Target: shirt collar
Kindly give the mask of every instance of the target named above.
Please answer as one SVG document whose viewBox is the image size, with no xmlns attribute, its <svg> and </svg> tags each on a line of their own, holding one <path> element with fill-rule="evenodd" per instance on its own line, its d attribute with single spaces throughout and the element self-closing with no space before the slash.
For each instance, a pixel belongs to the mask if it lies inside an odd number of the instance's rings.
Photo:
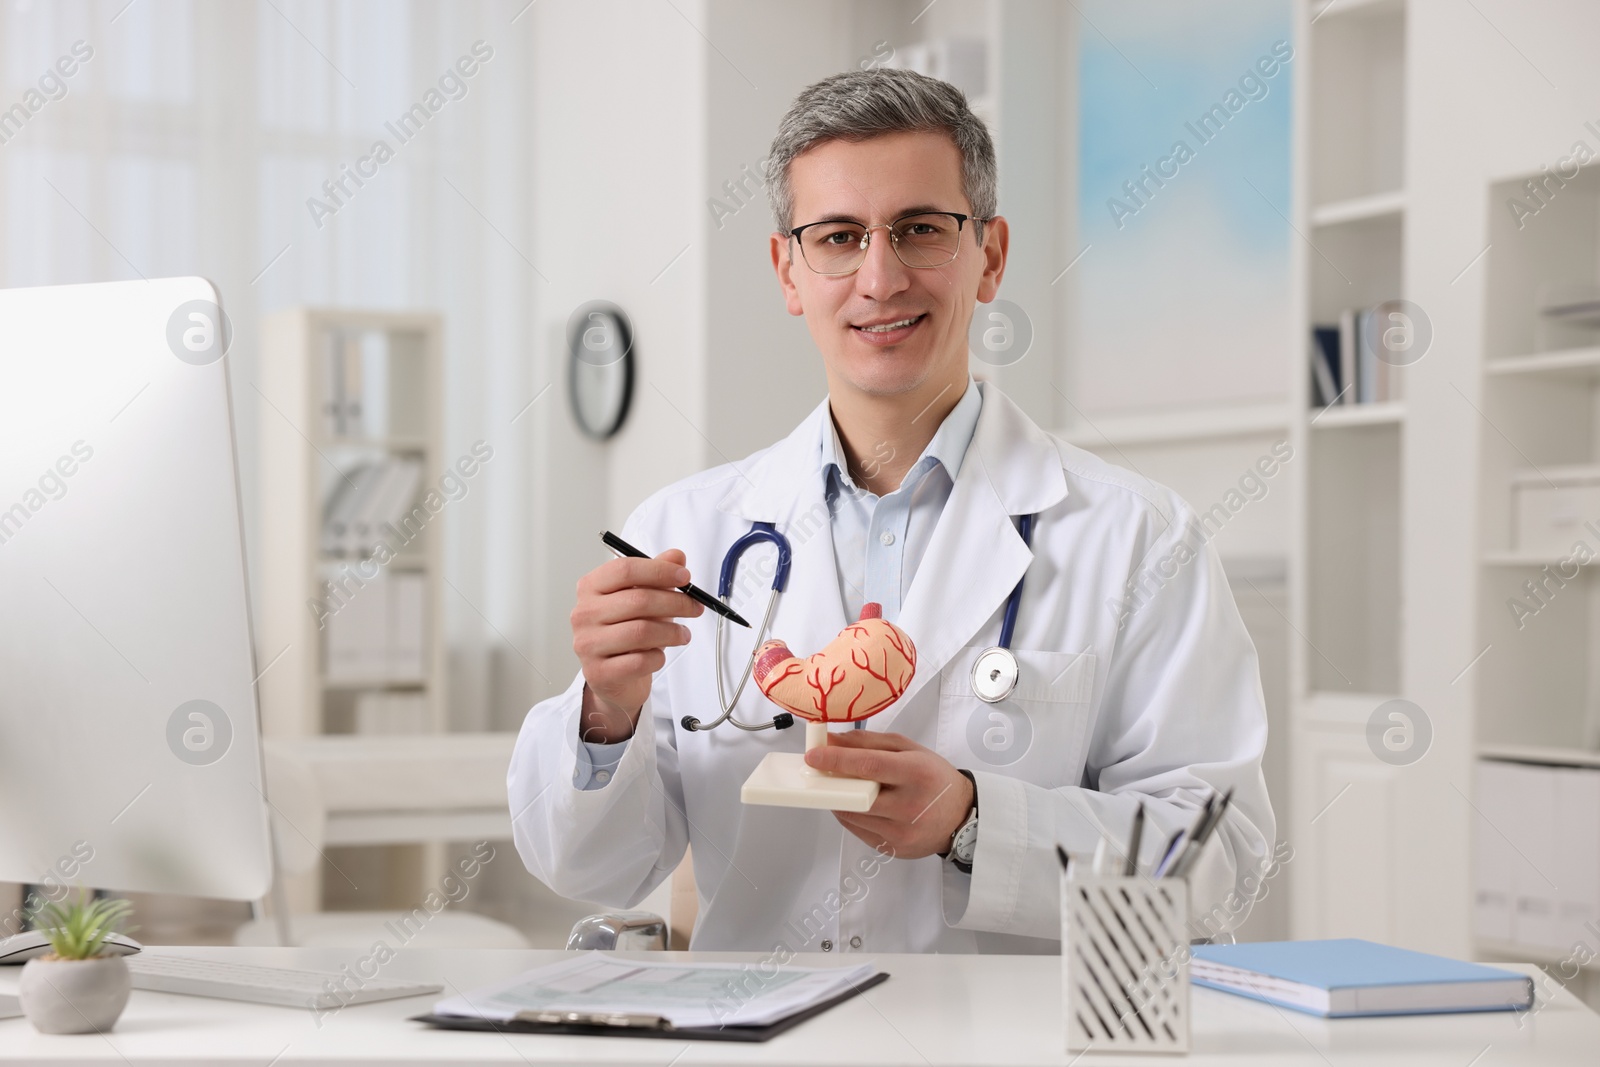
<svg viewBox="0 0 1600 1067">
<path fill-rule="evenodd" d="M 982 397 L 976 383 L 969 374 L 967 386 L 960 400 L 943 421 L 918 460 L 908 471 L 904 485 L 909 484 L 936 464 L 944 467 L 952 482 L 956 479 L 973 438 L 982 405 Z M 825 414 L 820 446 L 821 469 L 827 481 L 858 489 L 850 477 L 843 447 L 829 407 Z"/>
</svg>

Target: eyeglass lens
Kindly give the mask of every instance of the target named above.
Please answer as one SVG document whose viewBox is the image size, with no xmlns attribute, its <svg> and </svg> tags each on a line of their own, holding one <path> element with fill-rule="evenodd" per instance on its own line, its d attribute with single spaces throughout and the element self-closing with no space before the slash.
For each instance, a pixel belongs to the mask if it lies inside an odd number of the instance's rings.
<svg viewBox="0 0 1600 1067">
<path fill-rule="evenodd" d="M 958 253 L 961 234 L 961 221 L 949 214 L 931 213 L 902 218 L 893 223 L 891 245 L 905 266 L 916 268 L 941 266 L 952 261 Z M 853 270 L 866 260 L 868 227 L 854 222 L 825 222 L 805 227 L 799 235 L 802 254 L 808 266 L 820 273 L 845 273 Z"/>
</svg>

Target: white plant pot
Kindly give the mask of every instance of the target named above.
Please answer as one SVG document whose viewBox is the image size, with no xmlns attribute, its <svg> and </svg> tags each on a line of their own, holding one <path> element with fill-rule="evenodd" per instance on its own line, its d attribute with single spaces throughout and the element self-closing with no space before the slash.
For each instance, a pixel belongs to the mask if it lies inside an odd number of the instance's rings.
<svg viewBox="0 0 1600 1067">
<path fill-rule="evenodd" d="M 34 958 L 25 964 L 19 980 L 19 1001 L 24 1014 L 38 1031 L 49 1034 L 73 1034 L 109 1031 L 120 1016 L 128 1000 L 131 986 L 129 969 L 121 955 L 80 960 Z"/>
</svg>

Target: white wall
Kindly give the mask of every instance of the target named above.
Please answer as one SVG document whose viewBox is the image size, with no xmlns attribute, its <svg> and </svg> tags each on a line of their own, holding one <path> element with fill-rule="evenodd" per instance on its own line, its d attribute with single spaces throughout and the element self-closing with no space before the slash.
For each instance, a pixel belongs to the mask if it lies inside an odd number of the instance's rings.
<svg viewBox="0 0 1600 1067">
<path fill-rule="evenodd" d="M 533 407 L 535 464 L 532 600 L 536 615 L 536 699 L 566 688 L 576 668 L 567 623 L 577 578 L 607 557 L 597 531 L 619 525 L 647 494 L 706 465 L 704 441 L 694 427 L 705 423 L 704 251 L 697 200 L 704 185 L 706 44 L 695 28 L 706 20 L 702 3 L 638 4 L 615 0 L 547 0 L 533 7 L 533 134 L 537 164 L 529 193 L 535 224 L 531 257 L 541 273 L 524 292 L 536 308 L 533 344 L 537 378 L 551 390 Z M 627 313 L 633 326 L 637 366 L 632 411 L 618 436 L 601 445 L 582 437 L 569 414 L 565 335 L 568 315 L 594 298 L 613 301 Z"/>
</svg>

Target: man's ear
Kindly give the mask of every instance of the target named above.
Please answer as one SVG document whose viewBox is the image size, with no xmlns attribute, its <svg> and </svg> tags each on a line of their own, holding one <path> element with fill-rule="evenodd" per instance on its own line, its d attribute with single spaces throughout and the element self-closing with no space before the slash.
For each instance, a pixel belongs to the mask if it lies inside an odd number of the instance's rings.
<svg viewBox="0 0 1600 1067">
<path fill-rule="evenodd" d="M 774 232 L 770 238 L 770 244 L 772 263 L 785 299 L 786 308 L 791 315 L 800 316 L 804 314 L 799 292 L 792 279 L 793 263 L 789 254 L 790 240 L 786 235 Z"/>
<path fill-rule="evenodd" d="M 977 295 L 978 302 L 991 302 L 997 295 L 1005 268 L 1009 244 L 1009 228 L 1005 218 L 997 215 L 984 224 L 984 239 L 982 250 L 984 266 Z"/>
</svg>

